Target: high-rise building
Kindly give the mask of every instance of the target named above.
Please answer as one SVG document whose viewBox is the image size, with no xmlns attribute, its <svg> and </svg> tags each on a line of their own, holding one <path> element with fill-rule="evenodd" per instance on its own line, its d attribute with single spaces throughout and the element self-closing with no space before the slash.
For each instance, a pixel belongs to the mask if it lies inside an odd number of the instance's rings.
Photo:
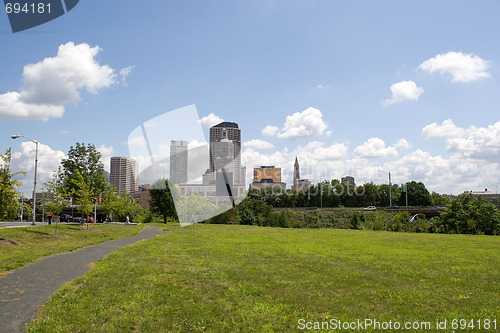
<svg viewBox="0 0 500 333">
<path fill-rule="evenodd" d="M 226 171 L 233 173 L 233 180 L 234 184 L 242 184 L 241 173 L 241 131 L 236 123 L 230 122 L 223 122 L 210 128 L 210 151 L 209 172 L 213 173 L 217 171 L 222 168 L 228 169 Z M 226 149 L 232 149 L 232 155 L 217 155 L 217 153 L 225 154 Z M 226 165 L 222 165 L 221 163 L 227 163 Z M 233 142 L 230 145 L 228 141 Z M 231 157 L 231 161 L 227 160 Z"/>
<path fill-rule="evenodd" d="M 220 140 L 225 139 L 232 141 L 233 147 L 233 152 L 231 165 L 224 168 L 233 173 L 233 178 L 234 184 L 241 184 L 245 182 L 242 178 L 241 165 L 241 131 L 236 123 L 230 122 L 223 122 L 210 128 L 210 151 L 209 172 L 213 174 L 221 167 L 220 163 L 216 166 L 216 150 L 221 151 L 217 147 L 219 144 L 224 145 L 228 142 Z"/>
<path fill-rule="evenodd" d="M 119 193 L 124 193 L 131 194 L 135 193 L 138 189 L 138 165 L 136 160 L 123 157 L 111 157 L 110 164 L 110 181 L 111 183 Z"/>
<path fill-rule="evenodd" d="M 187 183 L 188 179 L 188 141 L 180 141 L 172 140 L 170 147 L 170 179 L 174 184 L 178 184 Z"/>
</svg>

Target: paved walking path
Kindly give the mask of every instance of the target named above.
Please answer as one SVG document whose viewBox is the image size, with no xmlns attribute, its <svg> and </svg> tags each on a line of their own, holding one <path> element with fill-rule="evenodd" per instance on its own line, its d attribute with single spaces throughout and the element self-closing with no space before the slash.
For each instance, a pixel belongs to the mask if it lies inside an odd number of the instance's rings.
<svg viewBox="0 0 500 333">
<path fill-rule="evenodd" d="M 137 235 L 98 244 L 69 253 L 58 254 L 47 257 L 27 266 L 15 270 L 0 279 L 0 333 L 21 332 L 28 321 L 36 317 L 38 307 L 44 304 L 54 292 L 58 290 L 63 284 L 80 276 L 90 270 L 90 264 L 102 259 L 111 252 L 141 240 L 152 238 L 163 233 L 158 227 L 146 227 Z"/>
</svg>

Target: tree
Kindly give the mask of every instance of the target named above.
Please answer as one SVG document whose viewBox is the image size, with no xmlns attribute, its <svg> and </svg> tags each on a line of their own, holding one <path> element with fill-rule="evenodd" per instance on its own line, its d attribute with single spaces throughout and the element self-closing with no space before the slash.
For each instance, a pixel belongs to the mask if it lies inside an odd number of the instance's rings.
<svg viewBox="0 0 500 333">
<path fill-rule="evenodd" d="M 189 197 L 183 196 L 178 203 L 178 208 L 177 214 L 181 223 L 193 223 L 200 222 L 218 214 L 218 208 L 214 205 L 205 197 L 194 195 Z"/>
<path fill-rule="evenodd" d="M 90 184 L 86 182 L 84 178 L 77 169 L 75 175 L 72 179 L 71 187 L 73 188 L 72 193 L 77 200 L 78 206 L 78 210 L 82 215 L 82 220 L 86 217 L 92 212 L 95 202 L 94 193 Z"/>
<path fill-rule="evenodd" d="M 101 207 L 104 212 L 109 215 L 110 213 L 114 219 L 121 221 L 126 219 L 126 216 L 132 217 L 141 214 L 142 208 L 138 202 L 133 198 L 125 194 L 121 194 L 117 193 L 115 189 L 112 185 L 108 185 L 107 189 L 102 197 Z"/>
<path fill-rule="evenodd" d="M 94 145 L 88 144 L 86 147 L 84 143 L 76 143 L 75 147 L 71 146 L 68 155 L 68 159 L 63 159 L 61 163 L 63 170 L 60 176 L 63 184 L 68 193 L 78 193 L 75 189 L 75 184 L 82 180 L 91 190 L 95 198 L 106 189 L 106 180 L 104 176 L 104 167 L 102 162 L 100 161 L 101 155 L 96 149 Z"/>
<path fill-rule="evenodd" d="M 22 184 L 18 181 L 11 178 L 19 173 L 26 174 L 23 171 L 12 174 L 10 169 L 11 159 L 11 148 L 7 148 L 5 155 L 0 154 L 0 219 L 13 219 L 17 217 L 20 205 L 18 199 L 20 195 L 18 187 Z"/>
<path fill-rule="evenodd" d="M 430 195 L 431 202 L 431 206 L 447 206 L 451 201 L 449 197 L 445 195 L 442 195 L 436 192 L 432 192 Z"/>
<path fill-rule="evenodd" d="M 149 192 L 151 197 L 150 203 L 150 210 L 154 213 L 160 215 L 163 219 L 163 221 L 166 225 L 167 221 L 167 218 L 177 219 L 177 215 L 174 202 L 174 199 L 178 199 L 178 195 L 177 191 L 171 194 L 171 188 L 169 185 L 170 180 L 166 179 L 161 179 L 154 183 L 151 188 Z"/>
<path fill-rule="evenodd" d="M 364 207 L 373 205 L 377 205 L 380 201 L 380 198 L 379 187 L 372 182 L 368 183 L 365 183 L 361 188 L 356 190 L 356 195 L 358 195 L 358 201 L 359 205 Z"/>
<path fill-rule="evenodd" d="M 381 184 L 383 185 L 379 185 L 379 187 L 380 201 L 379 206 L 389 206 L 390 204 L 390 194 L 392 197 L 392 203 L 393 205 L 399 201 L 400 197 L 404 197 L 404 194 L 401 193 L 401 189 L 396 185 L 392 183 L 391 190 L 390 192 L 389 189 L 389 185 L 387 184 Z"/>
<path fill-rule="evenodd" d="M 422 182 L 410 181 L 412 182 L 407 183 L 408 199 L 408 206 L 431 206 L 431 197 L 429 192 L 425 186 Z M 402 192 L 403 186 L 399 190 L 401 191 L 401 195 L 399 199 L 399 205 L 406 205 L 406 193 Z"/>
<path fill-rule="evenodd" d="M 445 211 L 440 214 L 439 219 L 439 223 L 444 231 L 451 232 L 473 234 L 482 233 L 491 235 L 500 233 L 500 212 L 496 209 L 495 204 L 481 197 L 476 199 L 471 195 L 461 195 L 451 202 Z"/>
<path fill-rule="evenodd" d="M 57 215 L 61 213 L 66 206 L 68 202 L 68 194 L 65 190 L 60 176 L 61 170 L 60 167 L 57 172 L 55 172 L 52 178 L 44 184 L 43 193 L 46 194 L 46 199 L 43 199 L 43 202 L 46 206 L 46 210 L 51 212 Z M 56 234 L 58 225 L 56 220 Z"/>
</svg>

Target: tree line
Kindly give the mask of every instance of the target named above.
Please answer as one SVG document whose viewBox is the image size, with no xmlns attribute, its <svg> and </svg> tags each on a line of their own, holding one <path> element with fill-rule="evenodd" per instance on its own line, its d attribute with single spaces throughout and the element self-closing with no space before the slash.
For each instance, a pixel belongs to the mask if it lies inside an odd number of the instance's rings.
<svg viewBox="0 0 500 333">
<path fill-rule="evenodd" d="M 378 206 L 386 207 L 390 205 L 392 196 L 392 205 L 405 206 L 408 199 L 408 206 L 446 206 L 450 201 L 449 197 L 441 195 L 435 192 L 430 193 L 422 182 L 411 181 L 405 184 L 397 185 L 393 184 L 391 187 L 387 184 L 377 185 L 372 182 L 357 186 L 352 182 L 342 183 L 337 179 L 329 181 L 324 181 L 312 186 L 307 190 L 300 191 L 284 190 L 277 188 L 253 189 L 249 191 L 249 196 L 261 200 L 274 207 L 355 207 Z"/>
</svg>

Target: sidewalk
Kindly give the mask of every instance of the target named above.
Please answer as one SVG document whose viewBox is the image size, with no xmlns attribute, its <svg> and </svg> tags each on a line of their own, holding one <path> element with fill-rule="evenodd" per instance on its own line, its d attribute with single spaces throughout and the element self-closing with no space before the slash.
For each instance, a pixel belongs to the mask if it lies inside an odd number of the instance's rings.
<svg viewBox="0 0 500 333">
<path fill-rule="evenodd" d="M 37 313 L 37 308 L 45 303 L 53 293 L 65 283 L 79 277 L 90 270 L 89 266 L 104 257 L 111 252 L 141 240 L 149 239 L 161 234 L 166 233 L 155 227 L 145 227 L 140 234 L 126 238 L 118 239 L 98 244 L 69 253 L 58 254 L 47 257 L 27 266 L 15 270 L 0 279 L 0 329 L 1 333 L 22 332 L 27 322 L 35 318 Z"/>
</svg>

